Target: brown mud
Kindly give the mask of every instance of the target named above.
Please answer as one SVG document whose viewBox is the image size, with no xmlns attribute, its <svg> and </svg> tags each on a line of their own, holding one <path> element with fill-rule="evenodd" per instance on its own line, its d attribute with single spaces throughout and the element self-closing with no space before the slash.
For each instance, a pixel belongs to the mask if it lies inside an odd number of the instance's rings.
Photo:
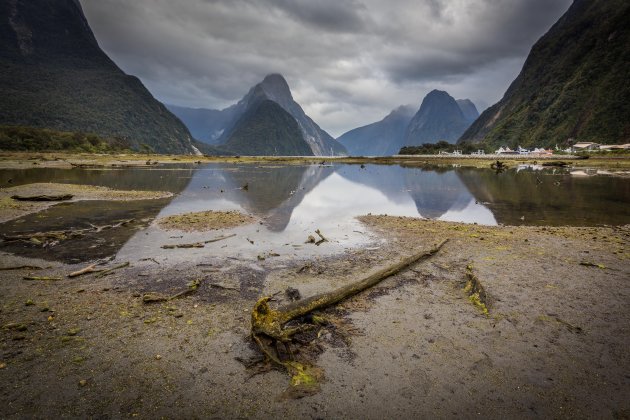
<svg viewBox="0 0 630 420">
<path fill-rule="evenodd" d="M 387 216 L 366 216 L 359 218 L 374 235 L 374 244 L 362 249 L 349 249 L 342 255 L 287 262 L 268 259 L 250 263 L 210 256 L 203 264 L 169 264 L 167 255 L 136 261 L 99 278 L 91 273 L 70 279 L 66 276 L 90 264 L 68 265 L 1 253 L 2 268 L 27 267 L 0 272 L 0 415 L 4 418 L 41 417 L 211 417 L 304 418 L 479 417 L 570 417 L 627 418 L 630 414 L 630 263 L 630 227 L 492 227 Z M 319 393 L 298 400 L 281 398 L 289 378 L 285 372 L 274 370 L 256 375 L 241 362 L 260 357 L 249 337 L 251 308 L 261 295 L 275 295 L 278 305 L 290 299 L 283 293 L 290 285 L 306 298 L 351 283 L 448 237 L 449 241 L 433 258 L 394 275 L 374 287 L 323 312 L 334 321 L 313 338 L 319 350 L 312 355 L 325 377 Z M 142 297 L 150 293 L 171 297 L 185 292 L 180 298 L 147 304 Z M 27 276 L 62 277 L 60 281 L 26 281 Z M 106 269 L 126 262 L 112 260 L 101 267 Z M 486 310 L 470 298 L 476 293 Z"/>
<path fill-rule="evenodd" d="M 193 212 L 168 216 L 158 219 L 157 223 L 160 228 L 167 230 L 178 230 L 188 232 L 203 232 L 212 230 L 225 229 L 252 223 L 256 221 L 254 217 L 235 211 L 205 211 L 201 212 Z"/>
</svg>

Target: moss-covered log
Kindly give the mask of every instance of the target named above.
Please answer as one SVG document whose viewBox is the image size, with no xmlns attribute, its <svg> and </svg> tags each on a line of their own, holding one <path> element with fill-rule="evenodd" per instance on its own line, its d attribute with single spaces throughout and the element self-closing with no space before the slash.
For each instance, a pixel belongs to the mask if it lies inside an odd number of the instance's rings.
<svg viewBox="0 0 630 420">
<path fill-rule="evenodd" d="M 270 307 L 269 302 L 272 298 L 271 296 L 262 297 L 256 303 L 252 312 L 252 324 L 251 331 L 252 337 L 268 361 L 272 362 L 287 369 L 295 381 L 296 377 L 303 377 L 311 368 L 294 361 L 282 361 L 275 348 L 278 342 L 288 344 L 294 335 L 318 327 L 310 324 L 287 327 L 288 322 L 306 315 L 313 311 L 333 305 L 376 285 L 383 280 L 397 273 L 422 260 L 429 258 L 439 251 L 448 240 L 446 239 L 429 250 L 418 253 L 403 259 L 399 262 L 362 279 L 329 292 L 317 295 L 281 306 L 275 309 Z M 299 380 L 300 384 L 311 381 Z"/>
</svg>

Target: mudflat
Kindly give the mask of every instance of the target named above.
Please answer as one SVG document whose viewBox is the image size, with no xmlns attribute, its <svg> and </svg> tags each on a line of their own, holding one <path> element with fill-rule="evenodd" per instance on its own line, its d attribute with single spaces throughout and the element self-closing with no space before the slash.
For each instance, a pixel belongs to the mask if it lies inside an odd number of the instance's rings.
<svg viewBox="0 0 630 420">
<path fill-rule="evenodd" d="M 203 263 L 169 263 L 168 254 L 137 261 L 108 273 L 66 277 L 88 264 L 68 265 L 2 253 L 0 332 L 0 411 L 3 417 L 95 416 L 190 417 L 340 417 L 351 418 L 418 417 L 628 417 L 630 413 L 630 263 L 630 227 L 493 227 L 400 217 L 368 215 L 360 217 L 372 244 L 339 255 L 301 260 L 267 258 L 254 261 L 210 257 Z M 258 297 L 275 295 L 276 305 L 288 300 L 283 291 L 290 286 L 305 297 L 347 284 L 447 238 L 449 242 L 436 255 L 321 313 L 340 321 L 322 327 L 313 340 L 320 350 L 314 362 L 323 373 L 319 393 L 300 399 L 283 398 L 291 377 L 279 369 L 261 372 L 246 363 L 260 355 L 250 339 L 250 313 Z M 142 299 L 148 292 L 172 297 L 190 289 L 179 298 L 147 304 Z M 482 302 L 467 285 L 471 272 L 484 290 Z M 101 268 L 117 267 L 124 262 L 113 260 Z"/>
</svg>

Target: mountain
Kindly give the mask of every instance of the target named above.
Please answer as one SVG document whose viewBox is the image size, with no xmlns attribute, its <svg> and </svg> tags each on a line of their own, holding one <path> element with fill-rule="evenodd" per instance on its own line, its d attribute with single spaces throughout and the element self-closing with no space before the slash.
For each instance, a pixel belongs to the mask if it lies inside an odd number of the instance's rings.
<svg viewBox="0 0 630 420">
<path fill-rule="evenodd" d="M 208 119 L 205 124 L 210 129 L 207 134 L 198 138 L 212 144 L 220 145 L 223 149 L 229 143 L 234 131 L 244 116 L 249 115 L 250 110 L 257 107 L 262 101 L 269 100 L 277 104 L 295 120 L 302 135 L 303 140 L 308 144 L 311 151 L 308 155 L 343 155 L 347 153 L 345 147 L 338 142 L 322 129 L 309 117 L 305 113 L 299 104 L 294 101 L 289 87 L 285 79 L 280 74 L 270 74 L 265 77 L 263 81 L 252 87 L 246 95 L 237 103 L 223 110 L 203 110 Z M 172 107 L 173 112 L 197 130 L 200 126 L 190 122 L 193 114 L 189 109 Z M 266 115 L 271 115 L 267 104 Z M 277 116 L 276 121 L 281 120 L 285 117 Z M 269 138 L 268 132 L 260 134 Z M 267 128 L 271 127 L 270 123 L 265 125 Z"/>
<path fill-rule="evenodd" d="M 409 106 L 400 106 L 380 121 L 348 131 L 339 137 L 337 141 L 344 145 L 350 154 L 354 156 L 364 155 L 369 156 L 377 156 L 392 155 L 398 153 L 402 145 L 407 126 L 414 114 L 414 109 Z"/>
<path fill-rule="evenodd" d="M 496 146 L 550 146 L 566 143 L 570 137 L 578 141 L 593 141 L 599 143 L 630 143 L 630 88 L 628 81 L 628 65 L 630 57 L 630 4 L 627 0 L 575 0 L 569 9 L 533 47 L 519 75 L 510 86 L 501 100 L 484 112 L 462 136 L 460 142 L 484 142 Z"/>
<path fill-rule="evenodd" d="M 435 143 L 441 140 L 451 142 L 455 142 L 471 123 L 466 118 L 455 99 L 446 92 L 438 90 L 433 90 L 426 95 L 419 109 L 410 122 L 405 134 L 404 141 L 405 146 L 419 145 L 425 143 Z"/>
<path fill-rule="evenodd" d="M 5 0 L 0 3 L 0 111 L 0 125 L 28 126 L 66 131 L 93 133 L 105 137 L 120 137 L 137 150 L 151 150 L 162 153 L 191 153 L 195 151 L 190 134 L 186 126 L 153 97 L 136 77 L 125 74 L 100 48 L 88 24 L 78 0 Z"/>
<path fill-rule="evenodd" d="M 244 155 L 271 156 L 291 156 L 314 155 L 311 149 L 304 139 L 297 121 L 276 102 L 266 99 L 252 106 L 237 122 L 223 148 Z"/>
<path fill-rule="evenodd" d="M 469 99 L 457 99 L 456 102 L 460 109 L 465 119 L 470 123 L 474 122 L 479 116 L 479 113 L 474 103 Z"/>
</svg>

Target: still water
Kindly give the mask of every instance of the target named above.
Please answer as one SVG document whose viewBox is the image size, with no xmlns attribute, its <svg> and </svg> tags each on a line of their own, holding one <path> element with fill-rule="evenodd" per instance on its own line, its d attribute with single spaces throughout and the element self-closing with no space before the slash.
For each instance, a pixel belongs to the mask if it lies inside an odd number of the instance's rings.
<svg viewBox="0 0 630 420">
<path fill-rule="evenodd" d="M 410 168 L 380 165 L 302 165 L 207 164 L 195 166 L 184 165 L 106 170 L 52 169 L 0 170 L 0 184 L 4 187 L 36 182 L 74 183 L 106 186 L 117 189 L 166 190 L 177 194 L 171 199 L 130 202 L 80 202 L 58 205 L 48 210 L 0 225 L 0 234 L 19 233 L 83 227 L 129 218 L 136 220 L 130 227 L 105 231 L 97 238 L 81 238 L 47 249 L 20 245 L 2 246 L 3 250 L 29 256 L 77 262 L 116 254 L 118 258 L 137 259 L 166 254 L 160 245 L 205 240 L 217 236 L 217 232 L 195 233 L 165 232 L 150 223 L 154 218 L 193 211 L 216 210 L 236 210 L 256 216 L 261 223 L 234 229 L 238 236 L 200 249 L 168 251 L 169 259 L 203 259 L 210 251 L 242 259 L 253 259 L 271 253 L 287 258 L 333 253 L 374 240 L 354 217 L 368 213 L 418 217 L 490 225 L 560 225 L 593 226 L 605 224 L 617 225 L 630 223 L 630 179 L 584 171 L 524 166 L 499 173 L 486 169 L 439 167 Z M 304 245 L 305 241 L 318 228 L 331 241 L 324 246 Z"/>
</svg>

